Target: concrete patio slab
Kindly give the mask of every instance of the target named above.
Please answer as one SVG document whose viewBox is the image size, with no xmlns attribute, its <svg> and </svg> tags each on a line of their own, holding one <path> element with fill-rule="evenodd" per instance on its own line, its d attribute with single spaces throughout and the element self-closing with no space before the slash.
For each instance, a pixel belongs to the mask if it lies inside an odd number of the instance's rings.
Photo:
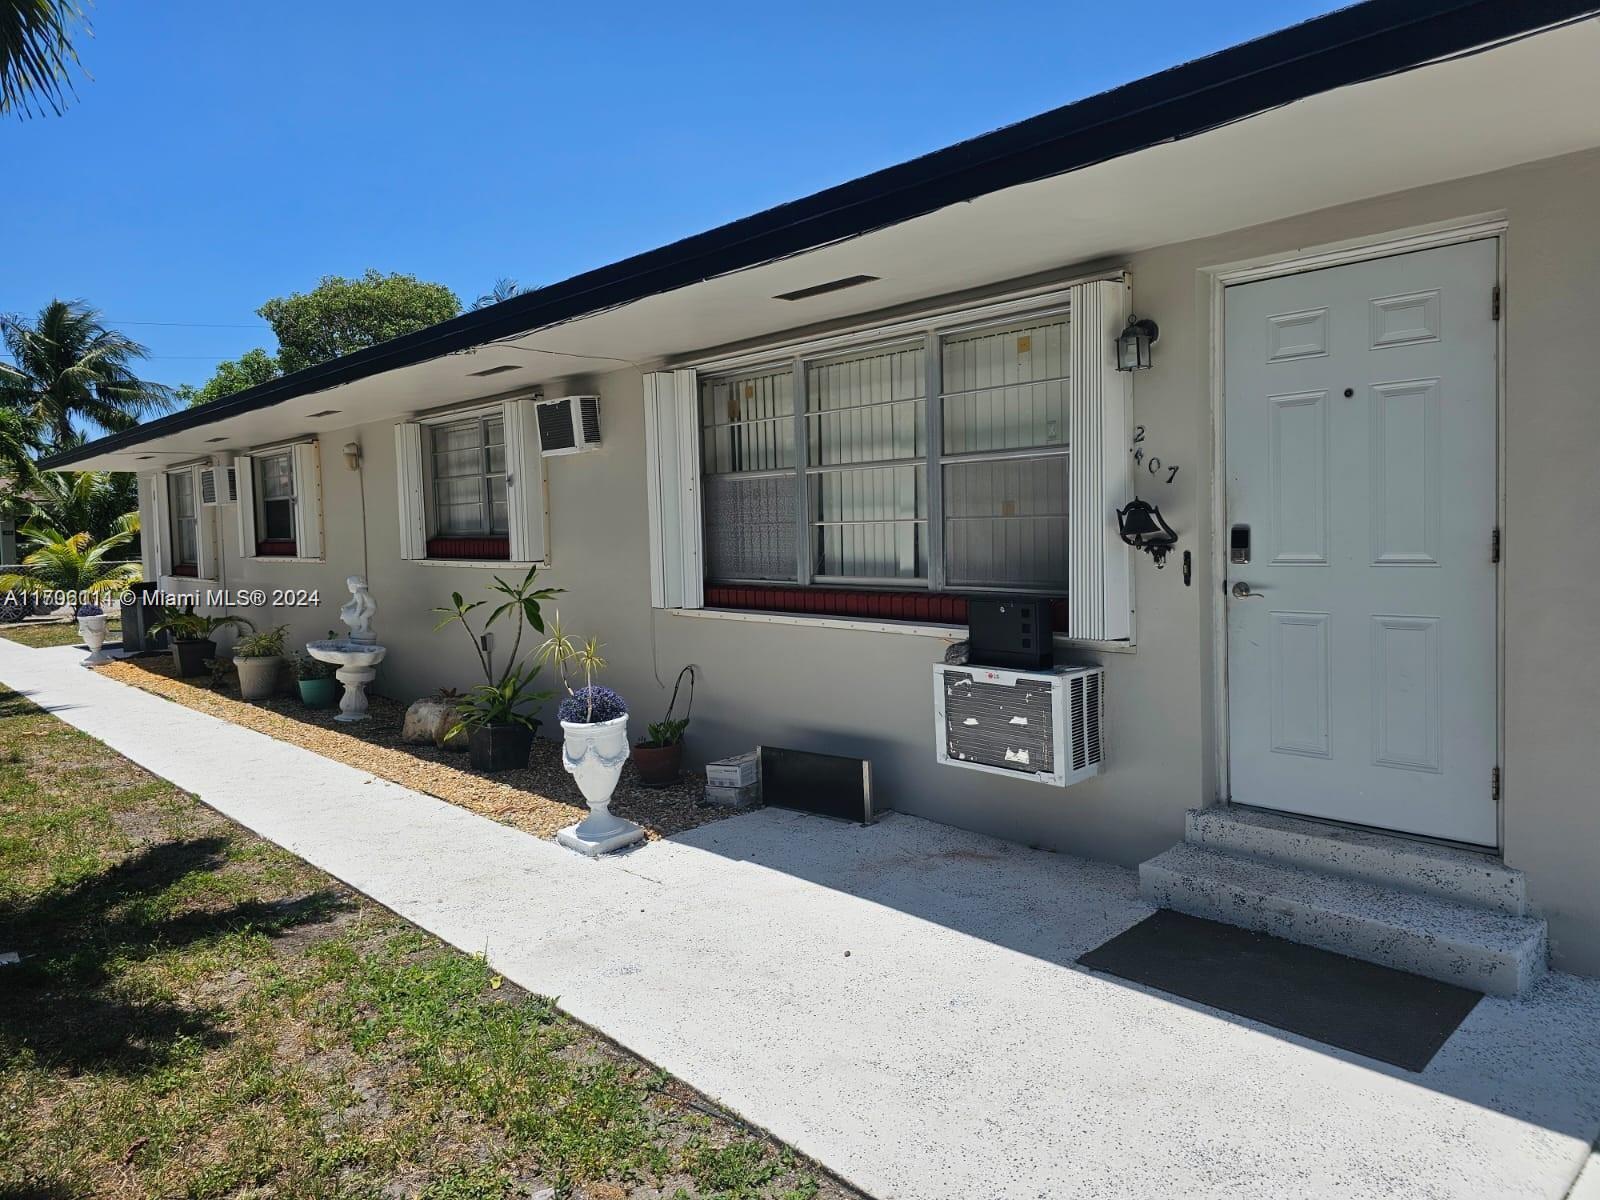
<svg viewBox="0 0 1600 1200">
<path fill-rule="evenodd" d="M 1149 914 L 1132 871 L 1034 851 L 899 815 L 866 829 L 769 809 L 738 816 L 598 862 L 344 765 L 126 687 L 77 666 L 78 650 L 33 650 L 0 641 L 0 679 L 87 733 L 463 949 L 486 953 L 499 970 L 755 1122 L 882 1200 L 1092 1197 L 1564 1197 L 1583 1167 L 1600 1124 L 1600 982 L 1552 973 L 1523 1000 L 1485 998 L 1422 1074 L 1408 1073 L 1077 968 L 1074 958 Z"/>
</svg>

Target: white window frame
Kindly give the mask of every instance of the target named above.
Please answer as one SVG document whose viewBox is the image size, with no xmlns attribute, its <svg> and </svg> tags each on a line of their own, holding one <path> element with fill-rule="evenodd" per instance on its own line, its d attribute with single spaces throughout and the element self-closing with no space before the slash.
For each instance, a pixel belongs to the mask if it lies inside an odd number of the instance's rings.
<svg viewBox="0 0 1600 1200">
<path fill-rule="evenodd" d="M 499 472 L 489 472 L 487 428 L 490 422 L 497 420 L 501 422 L 502 456 L 506 460 L 506 433 L 503 413 L 496 408 L 477 412 L 445 421 L 429 422 L 425 425 L 426 442 L 424 459 L 427 487 L 425 498 L 427 526 L 434 536 L 486 539 L 500 537 L 510 538 L 510 514 L 509 487 L 507 491 L 507 525 L 504 531 L 493 530 L 493 494 L 489 480 L 509 477 L 509 461 L 505 461 L 505 469 Z M 436 462 L 439 452 L 435 440 L 442 432 L 466 425 L 476 426 L 479 438 L 478 451 L 478 470 L 469 477 L 477 480 L 480 493 L 479 499 L 485 518 L 485 527 L 476 531 L 444 531 L 439 528 L 439 479 L 436 469 Z"/>
<path fill-rule="evenodd" d="M 218 579 L 214 531 L 210 514 L 216 510 L 200 504 L 200 471 L 210 465 L 209 461 L 197 461 L 163 469 L 153 474 L 151 491 L 157 532 L 153 558 L 159 575 L 184 579 L 194 578 L 214 582 Z M 194 504 L 196 559 L 194 576 L 175 576 L 177 541 L 173 520 L 170 488 L 173 477 L 187 477 Z"/>
<path fill-rule="evenodd" d="M 1069 488 L 1068 623 L 1064 636 L 1085 641 L 1129 642 L 1133 635 L 1132 568 L 1128 549 L 1117 534 L 1115 511 L 1133 496 L 1128 454 L 1132 415 L 1132 376 L 1115 370 L 1114 343 L 1129 310 L 1131 283 L 1126 275 L 1079 280 L 1048 290 L 872 329 L 862 329 L 790 347 L 750 352 L 737 357 L 645 376 L 647 453 L 650 471 L 652 604 L 663 609 L 693 609 L 703 607 L 702 520 L 701 509 L 698 376 L 792 366 L 800 515 L 805 518 L 797 551 L 797 578 L 786 586 L 811 587 L 811 512 L 805 432 L 806 406 L 805 363 L 846 353 L 866 353 L 923 337 L 927 434 L 928 577 L 875 580 L 832 577 L 814 582 L 844 587 L 945 590 L 941 494 L 943 467 L 949 462 L 1062 456 L 1055 446 L 955 455 L 944 454 L 942 429 L 941 342 L 948 336 L 1067 314 L 1068 404 L 1065 454 Z M 1024 588 L 960 586 L 962 594 Z"/>
<path fill-rule="evenodd" d="M 240 557 L 251 561 L 269 563 L 324 562 L 323 516 L 320 442 L 316 439 L 301 439 L 253 448 L 250 453 L 234 457 L 236 504 Z M 291 555 L 261 555 L 257 551 L 262 514 L 260 492 L 259 459 L 284 455 L 290 455 L 294 494 L 294 531 L 295 553 Z"/>
<path fill-rule="evenodd" d="M 404 560 L 433 565 L 496 567 L 550 565 L 550 543 L 547 489 L 533 405 L 540 395 L 535 392 L 423 412 L 395 425 L 400 557 Z M 504 426 L 509 560 L 479 560 L 452 558 L 429 558 L 427 544 L 433 533 L 430 429 L 471 419 L 499 416 Z"/>
</svg>

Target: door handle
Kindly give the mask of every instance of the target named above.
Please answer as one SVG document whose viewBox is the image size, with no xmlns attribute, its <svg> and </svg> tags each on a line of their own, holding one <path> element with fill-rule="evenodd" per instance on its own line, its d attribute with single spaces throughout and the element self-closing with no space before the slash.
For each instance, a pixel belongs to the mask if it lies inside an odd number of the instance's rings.
<svg viewBox="0 0 1600 1200">
<path fill-rule="evenodd" d="M 1257 591 L 1252 591 L 1249 584 L 1241 581 L 1235 583 L 1231 589 L 1231 594 L 1235 599 L 1264 598 L 1264 593 Z"/>
</svg>

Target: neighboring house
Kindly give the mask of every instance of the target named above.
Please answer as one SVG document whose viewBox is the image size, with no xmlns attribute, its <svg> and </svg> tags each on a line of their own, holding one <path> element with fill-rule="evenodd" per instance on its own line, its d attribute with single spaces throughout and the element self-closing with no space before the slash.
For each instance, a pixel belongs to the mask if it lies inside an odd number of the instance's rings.
<svg viewBox="0 0 1600 1200">
<path fill-rule="evenodd" d="M 1600 442 L 1600 23 L 1597 3 L 1433 1 L 1349 8 L 659 249 L 60 455 L 48 466 L 139 471 L 149 574 L 235 588 L 316 589 L 321 607 L 250 612 L 308 639 L 333 627 L 348 573 L 368 576 L 388 657 L 378 686 L 401 699 L 473 681 L 460 638 L 433 634 L 433 607 L 532 561 L 543 563 L 568 627 L 607 642 L 608 678 L 648 720 L 682 663 L 700 664 L 690 755 L 701 760 L 765 742 L 871 756 L 876 792 L 891 808 L 1029 843 L 1133 865 L 1183 836 L 1186 810 L 1228 802 L 1475 847 L 1523 872 L 1560 966 L 1600 974 L 1600 618 L 1593 450 Z M 1105 667 L 1104 772 L 1065 789 L 937 764 L 932 665 L 963 632 L 966 595 L 1029 592 L 1057 602 L 1057 658 Z M 1119 540 L 1115 512 L 1136 495 L 1157 504 L 1180 538 L 1163 571 Z M 594 451 L 542 457 L 574 436 L 572 421 L 533 398 L 597 397 Z M 1115 343 L 1131 312 L 1159 323 L 1150 370 L 1118 372 Z M 237 466 L 237 502 L 206 503 L 201 470 Z M 1395 843 L 1419 887 L 1429 867 Z"/>
</svg>

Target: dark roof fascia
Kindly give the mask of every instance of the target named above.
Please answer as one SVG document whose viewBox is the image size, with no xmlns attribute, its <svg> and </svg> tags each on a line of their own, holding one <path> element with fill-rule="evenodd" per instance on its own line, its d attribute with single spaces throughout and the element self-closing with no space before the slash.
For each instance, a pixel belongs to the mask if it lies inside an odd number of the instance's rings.
<svg viewBox="0 0 1600 1200">
<path fill-rule="evenodd" d="M 1596 0 L 1369 0 L 1103 92 L 1009 126 L 343 357 L 284 376 L 210 404 L 181 411 L 48 458 L 39 465 L 49 470 L 483 344 L 548 327 L 856 236 L 1013 186 L 1048 178 L 1211 129 L 1333 89 L 1381 77 L 1600 12 Z"/>
</svg>

